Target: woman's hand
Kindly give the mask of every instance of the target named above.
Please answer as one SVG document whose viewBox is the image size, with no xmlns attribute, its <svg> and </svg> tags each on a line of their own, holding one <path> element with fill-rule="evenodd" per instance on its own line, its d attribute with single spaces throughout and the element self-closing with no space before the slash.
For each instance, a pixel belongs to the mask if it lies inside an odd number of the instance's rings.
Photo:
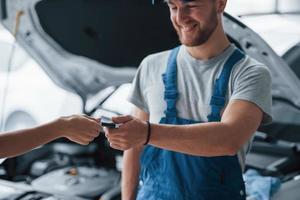
<svg viewBox="0 0 300 200">
<path fill-rule="evenodd" d="M 87 145 L 92 141 L 99 135 L 101 128 L 100 123 L 100 119 L 93 118 L 85 115 L 71 115 L 73 116 L 63 117 L 59 118 L 56 123 L 57 125 L 58 131 L 60 135 L 67 138 L 72 141 L 82 145 Z"/>
</svg>

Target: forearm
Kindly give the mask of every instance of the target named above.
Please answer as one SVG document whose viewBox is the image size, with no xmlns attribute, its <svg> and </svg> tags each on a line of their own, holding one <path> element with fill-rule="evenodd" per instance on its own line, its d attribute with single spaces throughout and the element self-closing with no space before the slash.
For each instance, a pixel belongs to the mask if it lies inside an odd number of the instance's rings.
<svg viewBox="0 0 300 200">
<path fill-rule="evenodd" d="M 231 126 L 221 122 L 213 122 L 211 123 L 207 123 L 191 125 L 164 125 L 152 124 L 151 130 L 152 132 L 150 142 L 151 145 L 166 149 L 199 156 L 213 156 L 232 155 L 236 153 L 238 149 L 242 146 L 241 137 L 246 134 L 239 134 L 239 130 L 234 130 Z"/>
<path fill-rule="evenodd" d="M 136 197 L 136 192 L 139 178 L 140 166 L 139 160 L 140 158 L 140 152 L 142 151 L 142 147 L 135 147 L 124 152 L 123 162 L 122 177 L 122 200 L 134 200 Z"/>
<path fill-rule="evenodd" d="M 60 137 L 59 129 L 57 125 L 58 121 L 54 121 L 47 124 L 28 129 L 21 130 L 17 131 L 8 132 L 0 134 L 0 158 L 16 156 L 22 153 L 29 151 L 34 148 L 44 144 L 57 138 Z"/>
<path fill-rule="evenodd" d="M 219 156 L 232 155 L 236 154 L 255 132 L 259 126 L 263 118 L 263 112 L 256 104 L 242 100 L 234 100 L 229 102 L 224 111 L 222 117 L 221 122 L 213 122 L 199 123 L 191 125 L 175 125 L 151 124 L 150 139 L 149 144 L 161 148 L 193 155 L 204 156 Z M 123 124 L 117 129 L 115 129 L 106 131 L 106 135 L 113 145 L 122 150 L 126 150 L 139 145 L 143 145 L 147 140 L 148 134 L 150 130 L 144 118 L 140 119 L 128 116 L 123 117 L 121 116 L 115 120 Z"/>
</svg>

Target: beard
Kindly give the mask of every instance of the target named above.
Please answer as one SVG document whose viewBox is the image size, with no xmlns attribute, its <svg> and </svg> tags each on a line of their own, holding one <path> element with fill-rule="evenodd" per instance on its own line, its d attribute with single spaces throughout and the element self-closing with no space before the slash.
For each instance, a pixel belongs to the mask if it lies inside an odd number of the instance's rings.
<svg viewBox="0 0 300 200">
<path fill-rule="evenodd" d="M 188 47 L 199 46 L 203 44 L 208 41 L 208 40 L 211 36 L 215 30 L 218 24 L 218 22 L 217 13 L 213 11 L 209 19 L 207 24 L 202 24 L 202 27 L 198 22 L 197 25 L 192 29 L 196 29 L 190 33 L 182 32 L 178 26 L 174 26 L 180 40 L 181 44 L 188 46 Z"/>
</svg>

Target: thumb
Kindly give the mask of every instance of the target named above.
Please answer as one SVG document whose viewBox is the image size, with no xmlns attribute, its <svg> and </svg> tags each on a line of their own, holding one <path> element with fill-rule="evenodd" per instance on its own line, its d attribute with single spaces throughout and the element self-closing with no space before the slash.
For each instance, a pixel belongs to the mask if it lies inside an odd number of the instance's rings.
<svg viewBox="0 0 300 200">
<path fill-rule="evenodd" d="M 96 122 L 100 122 L 100 118 L 96 118 L 83 114 L 85 115 L 81 115 L 87 118 Z"/>
<path fill-rule="evenodd" d="M 132 120 L 134 118 L 132 116 L 128 115 L 124 116 L 122 116 L 112 117 L 112 120 L 113 122 L 118 124 L 119 123 L 125 123 Z"/>
</svg>

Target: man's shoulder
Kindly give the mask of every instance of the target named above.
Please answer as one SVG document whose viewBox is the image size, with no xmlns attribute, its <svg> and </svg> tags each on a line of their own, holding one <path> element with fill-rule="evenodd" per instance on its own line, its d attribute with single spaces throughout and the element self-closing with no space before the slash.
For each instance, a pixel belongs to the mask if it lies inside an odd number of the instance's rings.
<svg viewBox="0 0 300 200">
<path fill-rule="evenodd" d="M 246 54 L 245 59 L 245 64 L 248 66 L 265 66 L 265 65 L 257 60 Z"/>
<path fill-rule="evenodd" d="M 248 55 L 247 56 L 246 54 L 245 59 L 244 59 L 236 66 L 236 70 L 239 71 L 256 70 L 260 71 L 264 71 L 269 72 L 269 68 L 264 64 L 253 58 Z"/>
<path fill-rule="evenodd" d="M 233 80 L 238 80 L 243 77 L 246 77 L 251 78 L 249 77 L 256 78 L 254 77 L 258 78 L 259 77 L 269 81 L 271 80 L 271 73 L 269 69 L 266 65 L 247 55 L 246 54 L 245 58 L 234 67 L 232 75 L 233 75 Z"/>
</svg>

